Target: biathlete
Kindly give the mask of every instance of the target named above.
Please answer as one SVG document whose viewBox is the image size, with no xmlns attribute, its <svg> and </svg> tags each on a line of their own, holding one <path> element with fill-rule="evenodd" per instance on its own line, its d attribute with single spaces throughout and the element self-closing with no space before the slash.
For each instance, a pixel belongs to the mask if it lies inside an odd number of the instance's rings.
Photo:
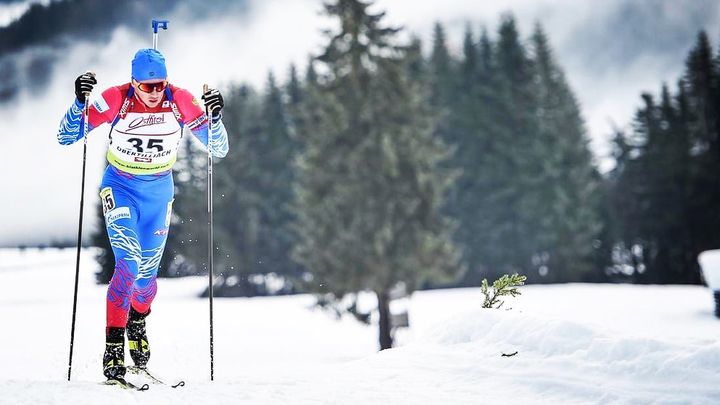
<svg viewBox="0 0 720 405">
<path fill-rule="evenodd" d="M 156 276 L 167 238 L 171 218 L 174 190 L 171 168 L 175 162 L 184 126 L 188 127 L 194 136 L 207 147 L 209 141 L 212 156 L 222 158 L 228 154 L 228 137 L 221 118 L 221 111 L 224 105 L 223 97 L 217 89 L 210 89 L 201 97 L 212 116 L 207 116 L 191 93 L 168 83 L 165 59 L 156 49 L 141 49 L 133 56 L 130 83 L 109 88 L 89 106 L 87 119 L 89 131 L 105 123 L 111 124 L 107 157 L 108 164 L 102 180 L 100 193 L 107 232 L 115 258 L 114 274 L 107 290 L 106 344 L 103 359 L 103 373 L 109 379 L 123 379 L 126 371 L 124 360 L 126 332 L 130 355 L 136 367 L 145 368 L 151 354 L 146 331 L 146 320 L 157 291 Z M 75 101 L 63 118 L 57 136 L 59 143 L 63 145 L 73 144 L 83 137 L 85 97 L 97 82 L 93 74 L 79 75 L 75 82 Z"/>
</svg>

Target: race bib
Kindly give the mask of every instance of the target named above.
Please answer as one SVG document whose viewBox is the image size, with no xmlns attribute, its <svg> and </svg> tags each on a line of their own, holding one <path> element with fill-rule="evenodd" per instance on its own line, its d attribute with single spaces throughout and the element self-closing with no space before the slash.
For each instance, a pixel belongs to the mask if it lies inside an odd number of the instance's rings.
<svg viewBox="0 0 720 405">
<path fill-rule="evenodd" d="M 153 113 L 134 113 L 130 112 L 124 119 L 119 120 L 111 132 L 109 141 L 108 154 L 108 162 L 119 169 L 134 174 L 154 174 L 170 169 L 177 159 L 177 153 L 182 133 L 182 129 L 171 112 Z"/>
<path fill-rule="evenodd" d="M 102 205 L 103 213 L 104 217 L 109 212 L 115 208 L 115 202 L 113 192 L 111 187 L 106 187 L 101 190 L 100 194 Z"/>
</svg>

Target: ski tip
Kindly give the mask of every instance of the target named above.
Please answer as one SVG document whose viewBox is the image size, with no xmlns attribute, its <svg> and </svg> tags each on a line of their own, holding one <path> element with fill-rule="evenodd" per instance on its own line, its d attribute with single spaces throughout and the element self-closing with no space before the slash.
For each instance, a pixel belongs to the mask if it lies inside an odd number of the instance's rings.
<svg viewBox="0 0 720 405">
<path fill-rule="evenodd" d="M 133 389 L 139 391 L 144 391 L 149 390 L 149 385 L 145 384 L 138 386 L 129 382 L 122 378 L 108 378 L 105 383 L 107 385 L 113 385 L 118 386 L 124 389 Z"/>
<path fill-rule="evenodd" d="M 164 385 L 169 386 L 173 388 L 183 387 L 186 383 L 182 380 L 176 383 L 174 383 L 166 379 L 160 377 L 146 368 L 146 367 L 131 366 L 127 367 L 127 371 L 133 374 L 143 376 L 148 379 L 154 384 Z"/>
<path fill-rule="evenodd" d="M 123 380 L 112 378 L 108 378 L 105 382 L 106 385 L 115 385 L 122 386 L 126 385 L 126 382 Z"/>
</svg>

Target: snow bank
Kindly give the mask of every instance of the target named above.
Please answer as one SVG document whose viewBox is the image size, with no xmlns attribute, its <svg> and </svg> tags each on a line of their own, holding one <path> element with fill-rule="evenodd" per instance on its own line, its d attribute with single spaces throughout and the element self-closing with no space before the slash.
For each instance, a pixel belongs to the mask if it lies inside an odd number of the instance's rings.
<svg viewBox="0 0 720 405">
<path fill-rule="evenodd" d="M 720 250 L 710 250 L 699 253 L 698 260 L 701 266 L 704 279 L 712 291 L 720 291 Z"/>
<path fill-rule="evenodd" d="M 152 348 L 151 369 L 170 379 L 184 379 L 188 386 L 176 389 L 153 385 L 149 392 L 130 392 L 102 385 L 101 363 L 103 344 L 105 286 L 96 285 L 91 251 L 82 255 L 72 382 L 66 381 L 75 262 L 74 249 L 34 251 L 0 252 L 0 305 L 4 316 L 0 332 L 0 405 L 51 404 L 265 404 L 428 404 L 577 405 L 594 404 L 635 405 L 717 405 L 720 401 L 720 321 L 713 316 L 712 291 L 700 286 L 645 286 L 576 284 L 521 287 L 523 295 L 507 301 L 512 310 L 482 309 L 479 288 L 417 292 L 399 304 L 410 313 L 410 328 L 397 332 L 398 347 L 377 353 L 377 325 L 364 326 L 348 317 L 338 319 L 312 307 L 313 297 L 303 296 L 224 299 L 215 300 L 215 381 L 209 381 L 208 301 L 197 297 L 207 283 L 204 277 L 159 281 L 158 296 L 147 324 Z"/>
<path fill-rule="evenodd" d="M 720 402 L 720 389 L 714 388 L 720 376 L 720 341 L 691 343 L 647 338 L 628 338 L 573 321 L 540 318 L 517 312 L 491 309 L 477 309 L 436 325 L 428 330 L 416 344 L 425 347 L 435 347 L 434 351 L 450 354 L 456 352 L 475 359 L 478 373 L 500 378 L 506 383 L 534 393 L 543 392 L 551 396 L 572 392 L 570 403 L 656 404 L 715 404 Z M 545 401 L 550 398 L 529 398 L 513 403 L 559 403 Z"/>
</svg>

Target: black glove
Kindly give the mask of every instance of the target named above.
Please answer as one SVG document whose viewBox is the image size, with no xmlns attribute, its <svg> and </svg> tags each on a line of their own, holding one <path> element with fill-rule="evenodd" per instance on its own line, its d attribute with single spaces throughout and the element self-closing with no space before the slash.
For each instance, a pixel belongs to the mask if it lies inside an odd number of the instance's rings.
<svg viewBox="0 0 720 405">
<path fill-rule="evenodd" d="M 86 94 L 91 92 L 93 90 L 93 86 L 98 83 L 94 74 L 90 72 L 87 72 L 79 76 L 78 76 L 75 82 L 75 94 L 78 100 L 81 104 L 85 104 L 86 100 Z"/>
<path fill-rule="evenodd" d="M 221 111 L 224 106 L 224 101 L 222 96 L 218 89 L 208 89 L 208 91 L 203 94 L 202 99 L 208 111 L 210 111 L 213 119 L 217 119 L 221 115 Z"/>
</svg>

